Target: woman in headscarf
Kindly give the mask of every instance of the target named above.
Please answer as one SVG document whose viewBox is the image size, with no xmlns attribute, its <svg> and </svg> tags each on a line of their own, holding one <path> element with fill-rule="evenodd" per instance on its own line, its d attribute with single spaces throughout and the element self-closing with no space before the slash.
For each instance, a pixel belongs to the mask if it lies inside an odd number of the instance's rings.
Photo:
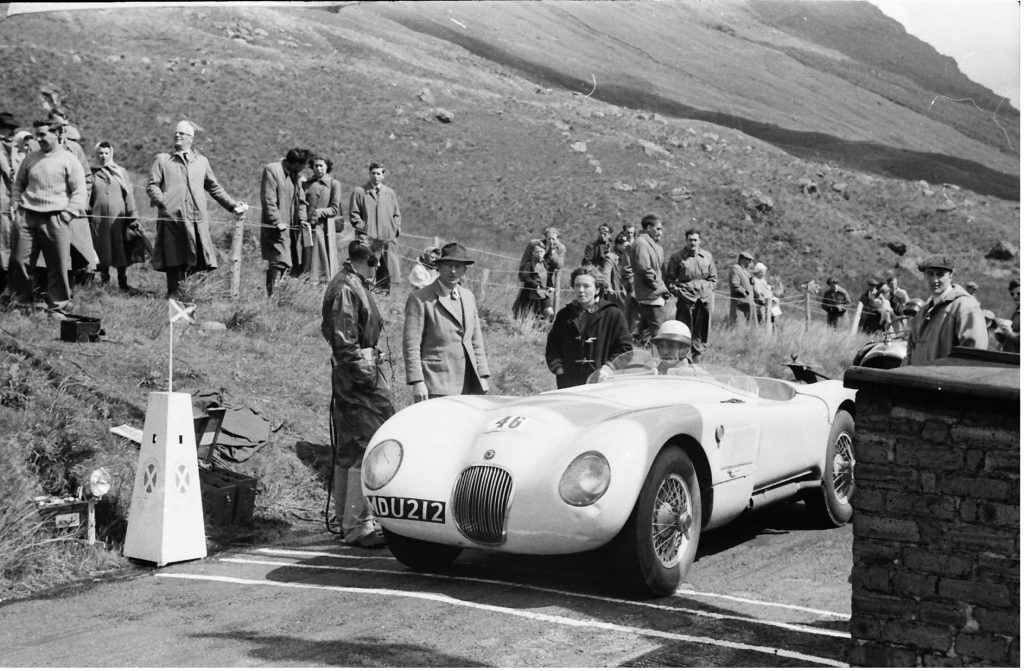
<svg viewBox="0 0 1024 671">
<path fill-rule="evenodd" d="M 556 377 L 556 385 L 558 389 L 584 384 L 592 373 L 623 353 L 632 351 L 633 345 L 624 314 L 614 303 L 601 297 L 607 281 L 600 271 L 589 265 L 575 269 L 570 277 L 575 299 L 558 311 L 547 337 L 545 356 L 548 367 Z"/>
<path fill-rule="evenodd" d="M 93 168 L 93 185 L 90 202 L 90 221 L 93 244 L 98 258 L 97 268 L 101 283 L 106 284 L 110 279 L 110 267 L 116 268 L 119 290 L 128 291 L 126 271 L 128 265 L 145 259 L 133 258 L 126 242 L 129 232 L 129 226 L 136 223 L 136 208 L 131 181 L 126 170 L 114 161 L 114 149 L 108 141 L 102 141 L 95 146 L 99 167 Z"/>
<path fill-rule="evenodd" d="M 436 263 L 440 255 L 440 249 L 432 246 L 426 248 L 417 260 L 409 274 L 409 280 L 414 290 L 424 287 L 431 283 L 437 278 L 439 274 L 436 268 Z"/>
<path fill-rule="evenodd" d="M 545 263 L 544 258 L 546 250 L 544 242 L 538 239 L 531 239 L 524 251 L 520 262 L 518 276 L 522 286 L 512 308 L 513 314 L 517 318 L 529 315 L 551 317 L 553 313 L 549 291 L 544 284 Z"/>
</svg>

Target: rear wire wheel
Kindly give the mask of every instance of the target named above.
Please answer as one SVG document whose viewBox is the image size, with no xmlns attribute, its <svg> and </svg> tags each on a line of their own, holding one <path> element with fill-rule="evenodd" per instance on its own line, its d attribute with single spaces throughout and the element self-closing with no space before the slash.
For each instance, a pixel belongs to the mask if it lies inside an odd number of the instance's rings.
<svg viewBox="0 0 1024 671">
<path fill-rule="evenodd" d="M 829 527 L 837 527 L 845 524 L 853 517 L 853 508 L 850 502 L 855 490 L 854 474 L 855 456 L 854 452 L 855 438 L 855 423 L 849 412 L 841 409 L 834 418 L 827 445 L 821 487 L 808 494 L 806 501 L 809 512 L 814 520 L 822 526 Z"/>
<path fill-rule="evenodd" d="M 625 526 L 611 543 L 611 549 L 619 575 L 631 590 L 653 596 L 667 596 L 673 594 L 689 570 L 695 557 L 701 529 L 701 503 L 698 479 L 690 458 L 680 448 L 671 446 L 661 452 L 655 460 Z"/>
</svg>

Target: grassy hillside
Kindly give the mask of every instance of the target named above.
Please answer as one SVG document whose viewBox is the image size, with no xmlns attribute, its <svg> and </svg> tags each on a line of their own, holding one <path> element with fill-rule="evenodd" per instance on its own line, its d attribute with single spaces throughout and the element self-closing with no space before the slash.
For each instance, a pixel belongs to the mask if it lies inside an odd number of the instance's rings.
<svg viewBox="0 0 1024 671">
<path fill-rule="evenodd" d="M 526 241 L 547 226 L 559 226 L 573 264 L 600 222 L 620 226 L 655 211 L 666 220 L 666 250 L 679 248 L 687 227 L 699 226 L 724 275 L 739 249 L 749 249 L 786 283 L 785 328 L 775 336 L 721 328 L 715 316 L 710 359 L 751 373 L 787 377 L 782 365 L 794 352 L 839 376 L 863 338 L 823 330 L 820 311 L 805 331 L 799 283 L 835 274 L 855 293 L 869 274 L 895 267 L 912 295 L 924 292 L 915 263 L 930 252 L 947 251 L 959 258 L 961 278 L 979 281 L 983 304 L 1008 314 L 1007 280 L 1018 273 L 1018 259 L 994 262 L 983 257 L 998 239 L 1019 247 L 1019 201 L 991 195 L 1018 179 L 1018 155 L 979 130 L 990 122 L 990 111 L 920 109 L 918 101 L 936 96 L 933 56 L 913 44 L 907 71 L 898 69 L 898 45 L 878 56 L 851 37 L 893 26 L 875 12 L 839 7 L 833 21 L 813 6 L 808 22 L 792 21 L 771 3 L 383 3 L 347 4 L 337 9 L 207 8 L 83 11 L 12 17 L 0 23 L 0 100 L 24 123 L 42 115 L 36 92 L 44 81 L 60 87 L 87 146 L 104 138 L 114 142 L 117 160 L 131 170 L 146 231 L 156 228 L 143 188 L 153 156 L 169 147 L 175 121 L 189 117 L 202 128 L 196 140 L 229 192 L 257 206 L 260 168 L 294 146 L 313 147 L 335 158 L 335 176 L 348 188 L 362 182 L 369 160 L 384 160 L 403 210 L 402 254 L 410 258 L 434 236 L 465 241 L 479 260 L 468 279 L 479 292 L 486 269 L 485 333 L 496 393 L 530 394 L 554 386 L 541 358 L 546 327 L 510 320 L 516 262 Z M 76 291 L 77 311 L 102 317 L 109 339 L 85 346 L 61 343 L 56 322 L 7 311 L 0 321 L 0 469 L 11 477 L 0 483 L 0 598 L 119 563 L 116 553 L 136 457 L 133 448 L 108 434 L 112 424 L 141 424 L 148 392 L 165 388 L 167 334 L 161 274 L 132 267 L 129 281 L 151 295 L 123 296 L 90 286 Z M 257 408 L 279 427 L 270 445 L 243 468 L 261 478 L 258 512 L 265 533 L 316 515 L 323 502 L 320 475 L 297 457 L 297 445 L 327 443 L 328 353 L 318 331 L 321 288 L 292 282 L 266 301 L 258 252 L 258 207 L 247 221 L 242 297 L 228 298 L 230 217 L 213 204 L 213 230 L 223 266 L 187 289 L 204 319 L 225 323 L 227 331 L 181 329 L 176 336 L 175 389 L 222 389 L 229 400 Z M 27 495 L 72 489 L 95 464 L 110 467 L 119 486 L 102 514 L 111 554 L 67 546 L 60 555 L 35 542 L 21 507 Z M 389 344 L 397 359 L 403 294 L 383 300 Z M 930 166 L 958 169 L 965 179 L 917 182 Z M 400 407 L 409 401 L 399 361 L 395 369 Z M 49 561 L 28 561 L 27 547 L 40 548 Z M 1017 135 L 1017 111 L 1001 108 Z M 852 21 L 881 21 L 844 32 Z"/>
</svg>

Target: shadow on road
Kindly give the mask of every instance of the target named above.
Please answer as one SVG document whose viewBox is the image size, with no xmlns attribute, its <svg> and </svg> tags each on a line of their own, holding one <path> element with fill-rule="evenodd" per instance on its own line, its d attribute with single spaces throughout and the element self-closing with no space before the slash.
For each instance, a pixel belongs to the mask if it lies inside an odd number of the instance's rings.
<svg viewBox="0 0 1024 671">
<path fill-rule="evenodd" d="M 450 655 L 431 649 L 408 645 L 397 644 L 392 641 L 367 637 L 351 641 L 319 641 L 301 638 L 260 634 L 252 631 L 236 630 L 236 631 L 200 634 L 194 637 L 205 639 L 218 639 L 251 644 L 250 655 L 278 667 L 297 663 L 302 666 L 317 664 L 354 668 L 359 667 L 479 667 L 478 661 Z"/>
</svg>

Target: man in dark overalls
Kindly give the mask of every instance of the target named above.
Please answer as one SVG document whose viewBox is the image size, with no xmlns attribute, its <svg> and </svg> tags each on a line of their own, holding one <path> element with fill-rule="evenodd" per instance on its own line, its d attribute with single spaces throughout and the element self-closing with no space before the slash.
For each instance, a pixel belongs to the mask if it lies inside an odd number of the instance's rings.
<svg viewBox="0 0 1024 671">
<path fill-rule="evenodd" d="M 335 456 L 333 483 L 336 516 L 340 523 L 344 542 L 368 548 L 382 547 L 385 542 L 362 495 L 361 484 L 361 465 L 366 448 L 375 431 L 395 412 L 391 388 L 379 365 L 377 343 L 383 328 L 383 322 L 370 291 L 379 260 L 363 242 L 353 239 L 348 248 L 349 258 L 327 287 L 322 306 L 322 334 L 332 347 L 332 437 Z"/>
</svg>

